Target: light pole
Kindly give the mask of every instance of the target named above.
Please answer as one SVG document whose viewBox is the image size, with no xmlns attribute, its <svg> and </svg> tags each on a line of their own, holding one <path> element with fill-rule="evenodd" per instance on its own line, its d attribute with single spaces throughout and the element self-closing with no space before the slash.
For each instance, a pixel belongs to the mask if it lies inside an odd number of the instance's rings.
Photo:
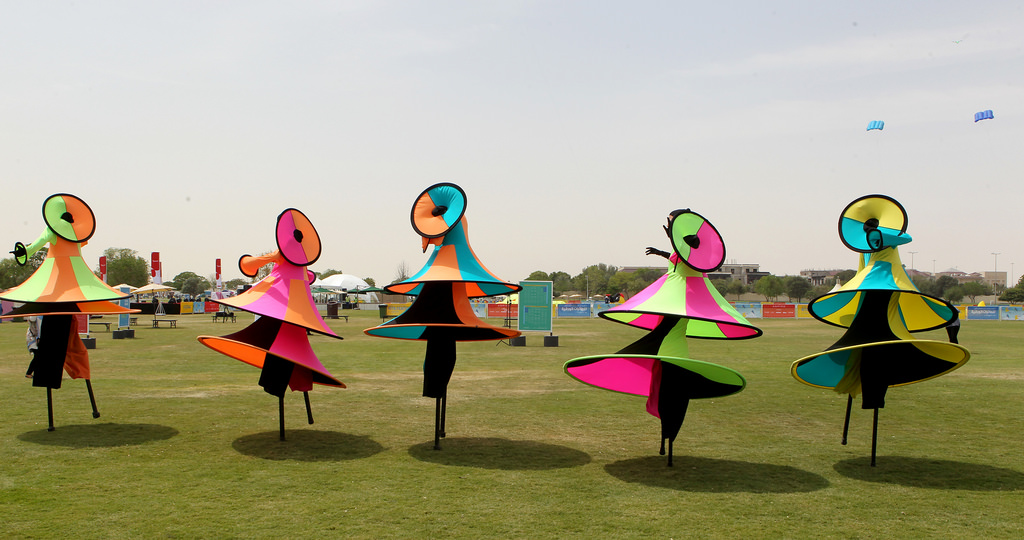
<svg viewBox="0 0 1024 540">
<path fill-rule="evenodd" d="M 997 272 L 997 264 L 999 252 L 994 252 L 990 253 L 994 256 L 994 272 Z"/>
<path fill-rule="evenodd" d="M 909 251 L 909 254 L 910 252 L 912 258 L 911 261 L 911 268 L 916 270 L 915 266 L 914 265 L 914 254 L 918 253 L 915 251 Z"/>
<path fill-rule="evenodd" d="M 933 259 L 933 278 L 936 274 L 935 265 L 936 261 L 937 260 Z"/>
</svg>

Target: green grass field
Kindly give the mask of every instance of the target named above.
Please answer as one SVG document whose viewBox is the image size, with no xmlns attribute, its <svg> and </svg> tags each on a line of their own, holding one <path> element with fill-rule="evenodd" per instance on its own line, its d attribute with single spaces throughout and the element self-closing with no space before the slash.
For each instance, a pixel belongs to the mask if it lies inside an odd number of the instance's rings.
<svg viewBox="0 0 1024 540">
<path fill-rule="evenodd" d="M 355 312 L 349 322 L 329 321 L 344 341 L 314 335 L 311 342 L 323 362 L 348 389 L 316 388 L 310 393 L 316 424 L 306 425 L 302 394 L 290 393 L 285 400 L 288 441 L 278 441 L 277 400 L 258 387 L 259 370 L 206 349 L 195 340 L 199 334 L 223 335 L 240 329 L 253 319 L 244 314 L 237 323 L 212 323 L 209 316 L 180 316 L 178 329 L 138 327 L 134 340 L 115 340 L 101 332 L 91 356 L 93 384 L 102 418 L 92 419 L 84 382 L 68 380 L 54 394 L 56 432 L 47 432 L 45 391 L 26 380 L 25 323 L 0 323 L 0 537 L 152 538 L 289 537 L 423 538 L 430 537 L 1019 538 L 1024 537 L 1024 434 L 1024 364 L 1020 348 L 1024 325 L 1011 322 L 964 321 L 960 340 L 974 355 L 962 369 L 937 379 L 891 390 L 880 416 L 878 466 L 870 468 L 871 413 L 855 407 L 848 446 L 839 445 L 846 397 L 797 383 L 789 374 L 791 361 L 832 345 L 841 331 L 815 321 L 752 320 L 766 332 L 762 338 L 735 342 L 690 340 L 691 357 L 733 367 L 749 380 L 744 392 L 720 399 L 694 401 L 675 445 L 675 468 L 658 455 L 659 423 L 644 411 L 644 399 L 600 390 L 578 383 L 563 373 L 561 364 L 574 357 L 615 351 L 642 335 L 638 330 L 603 320 L 555 321 L 560 347 L 544 348 L 540 334 L 528 334 L 526 348 L 493 343 L 460 343 L 458 364 L 449 388 L 447 435 L 440 451 L 433 450 L 433 400 L 420 397 L 424 344 L 366 337 L 361 331 L 380 322 L 375 312 Z M 945 340 L 942 330 L 924 336 Z"/>
</svg>

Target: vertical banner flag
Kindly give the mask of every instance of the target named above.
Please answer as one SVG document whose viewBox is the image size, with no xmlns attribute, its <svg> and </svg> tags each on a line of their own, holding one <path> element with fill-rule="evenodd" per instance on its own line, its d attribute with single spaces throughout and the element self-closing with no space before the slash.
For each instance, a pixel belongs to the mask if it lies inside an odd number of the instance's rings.
<svg viewBox="0 0 1024 540">
<path fill-rule="evenodd" d="M 215 266 L 215 289 L 219 290 L 223 288 L 221 273 L 221 258 L 217 258 Z"/>
<path fill-rule="evenodd" d="M 162 284 L 161 264 L 159 257 L 159 252 L 152 252 L 151 263 L 151 272 L 152 282 L 155 284 Z"/>
<path fill-rule="evenodd" d="M 101 256 L 99 260 L 99 267 L 101 280 L 105 283 L 107 283 L 107 260 L 105 256 Z"/>
</svg>

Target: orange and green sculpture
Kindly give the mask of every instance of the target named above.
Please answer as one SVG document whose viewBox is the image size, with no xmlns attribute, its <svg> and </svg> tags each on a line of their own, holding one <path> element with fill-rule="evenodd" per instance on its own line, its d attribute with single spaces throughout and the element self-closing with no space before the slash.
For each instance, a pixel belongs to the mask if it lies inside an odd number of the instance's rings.
<svg viewBox="0 0 1024 540">
<path fill-rule="evenodd" d="M 23 304 L 1 317 L 42 316 L 38 347 L 31 368 L 33 386 L 47 388 L 49 431 L 54 430 L 52 390 L 60 388 L 65 370 L 72 379 L 84 379 L 89 394 L 93 417 L 99 418 L 92 386 L 88 351 L 79 334 L 75 316 L 133 313 L 140 311 L 125 308 L 111 302 L 129 296 L 107 286 L 92 271 L 82 257 L 81 249 L 94 234 L 96 222 L 91 208 L 81 199 L 73 195 L 62 193 L 49 196 L 44 202 L 42 212 L 46 228 L 38 238 L 28 245 L 18 242 L 12 252 L 18 264 L 25 265 L 33 254 L 48 245 L 47 255 L 43 262 L 25 282 L 0 294 L 1 299 Z"/>
<path fill-rule="evenodd" d="M 468 225 L 464 215 L 467 201 L 465 193 L 458 185 L 440 182 L 424 190 L 414 203 L 411 213 L 412 227 L 421 237 L 424 252 L 432 245 L 434 249 L 425 266 L 412 277 L 384 288 L 388 293 L 415 296 L 414 301 L 404 313 L 375 327 L 364 330 L 370 336 L 398 339 L 427 341 L 424 365 L 423 397 L 435 398 L 434 449 L 440 449 L 440 438 L 445 437 L 445 426 L 447 390 L 456 362 L 456 342 L 499 340 L 520 336 L 519 331 L 487 324 L 474 314 L 470 299 L 511 293 L 521 290 L 520 286 L 500 279 L 479 261 L 468 241 Z"/>
<path fill-rule="evenodd" d="M 273 265 L 268 275 L 246 291 L 234 297 L 214 300 L 220 304 L 257 314 L 256 321 L 241 331 L 222 337 L 202 335 L 198 337 L 199 342 L 216 351 L 261 369 L 259 384 L 268 393 L 279 398 L 279 428 L 281 440 L 285 440 L 284 415 L 284 397 L 287 389 L 303 392 L 309 425 L 313 420 L 308 393 L 315 384 L 345 389 L 345 384 L 337 379 L 323 366 L 310 345 L 307 330 L 335 338 L 343 339 L 327 326 L 317 309 L 309 287 L 316 278 L 306 267 L 314 263 L 322 253 L 320 239 L 313 225 L 303 213 L 295 209 L 287 209 L 278 216 L 276 230 L 277 251 L 261 256 L 242 255 L 238 266 L 244 275 L 254 278 L 264 265 Z"/>
<path fill-rule="evenodd" d="M 900 260 L 897 246 L 911 242 L 911 237 L 906 232 L 908 219 L 905 209 L 895 199 L 882 195 L 868 195 L 851 202 L 840 215 L 839 236 L 847 247 L 859 253 L 859 271 L 847 283 L 811 301 L 807 310 L 818 320 L 847 330 L 837 342 L 822 352 L 804 357 L 793 363 L 791 373 L 798 381 L 819 388 L 827 388 L 848 396 L 842 443 L 846 444 L 853 398 L 862 395 L 862 408 L 874 410 L 871 456 L 871 466 L 876 464 L 878 410 L 884 407 L 888 388 L 902 386 L 935 378 L 958 368 L 969 360 L 970 352 L 959 344 L 913 338 L 912 333 L 945 327 L 957 318 L 957 308 L 945 300 L 921 293 L 907 274 Z"/>
</svg>

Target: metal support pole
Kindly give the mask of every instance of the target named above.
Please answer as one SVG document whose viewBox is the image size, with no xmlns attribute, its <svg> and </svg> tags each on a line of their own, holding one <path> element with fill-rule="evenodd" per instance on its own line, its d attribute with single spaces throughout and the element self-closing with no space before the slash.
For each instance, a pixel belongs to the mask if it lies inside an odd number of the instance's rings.
<svg viewBox="0 0 1024 540">
<path fill-rule="evenodd" d="M 279 424 L 280 440 L 285 442 L 285 434 L 284 411 L 284 399 L 282 395 L 279 399 Z"/>
<path fill-rule="evenodd" d="M 843 431 L 841 443 L 843 445 L 847 445 L 847 438 L 851 414 L 853 399 L 852 394 L 848 396 L 848 400 Z"/>
<path fill-rule="evenodd" d="M 92 408 L 92 414 L 93 418 L 99 418 L 100 414 L 97 408 L 93 390 L 90 378 L 85 380 Z"/>
<path fill-rule="evenodd" d="M 48 431 L 55 431 L 53 416 L 52 393 L 52 389 L 47 386 L 47 395 L 48 417 Z"/>
<path fill-rule="evenodd" d="M 439 442 L 440 436 L 441 408 L 441 398 L 435 398 L 435 425 L 434 450 L 440 450 L 440 446 Z"/>
<path fill-rule="evenodd" d="M 306 410 L 307 414 L 308 424 L 313 425 L 314 421 L 311 411 L 311 407 L 310 400 L 308 394 L 308 390 L 303 392 L 304 397 Z"/>
<path fill-rule="evenodd" d="M 875 407 L 874 411 L 873 424 L 872 440 L 871 461 L 871 466 L 874 467 L 876 466 L 876 459 L 877 437 L 878 417 L 878 413 L 879 409 Z"/>
</svg>

